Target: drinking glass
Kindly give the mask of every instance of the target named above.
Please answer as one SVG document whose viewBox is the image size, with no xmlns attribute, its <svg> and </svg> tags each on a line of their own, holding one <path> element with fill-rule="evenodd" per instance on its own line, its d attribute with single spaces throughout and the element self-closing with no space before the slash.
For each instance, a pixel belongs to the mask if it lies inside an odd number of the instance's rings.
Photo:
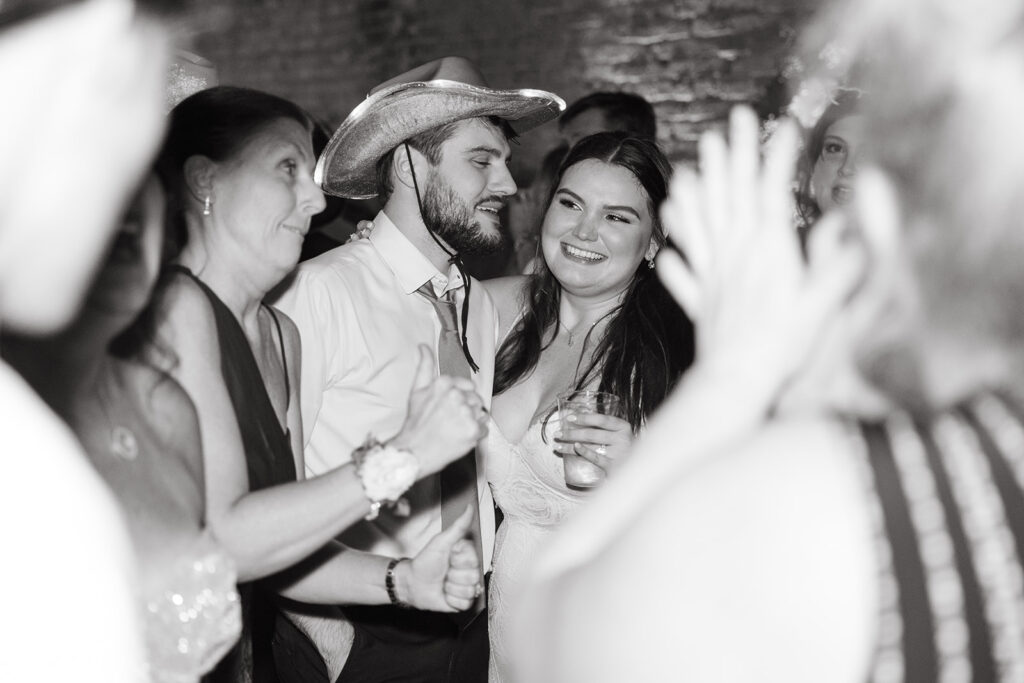
<svg viewBox="0 0 1024 683">
<path fill-rule="evenodd" d="M 563 429 L 570 425 L 565 420 L 571 415 L 594 413 L 623 417 L 620 400 L 616 395 L 606 392 L 587 390 L 580 390 L 563 393 L 557 396 L 559 417 Z M 564 477 L 567 485 L 576 488 L 588 488 L 596 486 L 605 478 L 605 472 L 601 468 L 575 453 L 564 453 L 563 457 Z"/>
</svg>

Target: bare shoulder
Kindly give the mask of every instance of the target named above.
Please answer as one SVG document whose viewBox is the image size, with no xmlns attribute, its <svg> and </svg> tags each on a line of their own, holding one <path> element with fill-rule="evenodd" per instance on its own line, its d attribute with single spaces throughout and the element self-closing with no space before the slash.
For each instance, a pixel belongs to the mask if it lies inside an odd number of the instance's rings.
<svg viewBox="0 0 1024 683">
<path fill-rule="evenodd" d="M 481 285 L 491 297 L 498 313 L 500 326 L 503 334 L 519 316 L 524 302 L 524 298 L 529 277 L 521 275 L 514 275 L 481 281 Z"/>
<path fill-rule="evenodd" d="M 159 314 L 158 318 L 162 323 L 170 324 L 172 333 L 177 326 L 185 324 L 203 329 L 215 329 L 215 317 L 210 301 L 205 293 L 195 281 L 186 277 L 174 277 L 162 288 L 155 300 L 158 306 Z"/>
</svg>

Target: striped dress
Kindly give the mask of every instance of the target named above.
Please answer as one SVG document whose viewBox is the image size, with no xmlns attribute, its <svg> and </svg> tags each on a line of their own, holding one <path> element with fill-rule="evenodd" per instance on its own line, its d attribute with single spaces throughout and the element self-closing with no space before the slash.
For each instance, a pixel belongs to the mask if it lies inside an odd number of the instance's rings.
<svg viewBox="0 0 1024 683">
<path fill-rule="evenodd" d="M 985 392 L 947 411 L 920 419 L 901 413 L 881 423 L 860 423 L 859 428 L 865 446 L 863 462 L 875 526 L 880 587 L 879 626 L 870 680 L 876 682 L 946 683 L 1002 681 L 1024 681 L 1024 427 L 1022 403 L 1002 392 Z"/>
</svg>

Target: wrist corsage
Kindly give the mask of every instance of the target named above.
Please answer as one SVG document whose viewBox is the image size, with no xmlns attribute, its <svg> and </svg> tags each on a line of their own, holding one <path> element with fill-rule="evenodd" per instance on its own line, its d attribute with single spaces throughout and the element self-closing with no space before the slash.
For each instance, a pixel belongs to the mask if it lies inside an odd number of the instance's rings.
<svg viewBox="0 0 1024 683">
<path fill-rule="evenodd" d="M 354 451 L 352 458 L 365 494 L 370 502 L 371 508 L 365 519 L 372 520 L 377 517 L 382 505 L 392 506 L 400 503 L 402 494 L 416 481 L 419 470 L 419 462 L 415 455 L 410 451 L 379 442 L 371 436 L 365 443 Z"/>
</svg>

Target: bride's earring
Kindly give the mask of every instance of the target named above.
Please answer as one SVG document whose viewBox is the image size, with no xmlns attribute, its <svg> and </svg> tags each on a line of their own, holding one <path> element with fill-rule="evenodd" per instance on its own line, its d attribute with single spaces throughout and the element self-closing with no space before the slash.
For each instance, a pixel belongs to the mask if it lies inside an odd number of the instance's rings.
<svg viewBox="0 0 1024 683">
<path fill-rule="evenodd" d="M 211 198 L 208 194 L 205 198 L 203 208 L 202 215 L 207 216 L 211 216 L 211 208 L 212 204 L 211 202 Z"/>
</svg>

